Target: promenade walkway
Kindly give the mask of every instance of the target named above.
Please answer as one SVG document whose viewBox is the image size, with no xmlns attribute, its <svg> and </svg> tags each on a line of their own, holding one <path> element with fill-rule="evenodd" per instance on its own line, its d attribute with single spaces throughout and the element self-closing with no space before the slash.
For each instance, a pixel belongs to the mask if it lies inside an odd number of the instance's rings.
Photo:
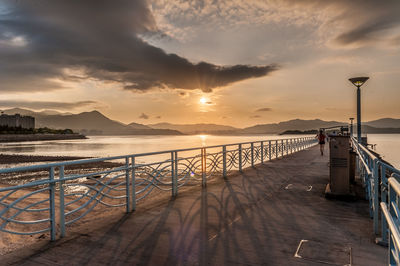
<svg viewBox="0 0 400 266">
<path fill-rule="evenodd" d="M 229 176 L 225 179 L 217 178 L 208 184 L 206 188 L 194 187 L 179 191 L 179 196 L 175 199 L 139 204 L 136 212 L 126 215 L 122 214 L 102 228 L 71 236 L 43 247 L 32 256 L 24 257 L 22 253 L 17 257 L 4 261 L 25 265 L 347 265 L 387 265 L 387 249 L 374 244 L 374 236 L 372 232 L 372 222 L 368 214 L 368 203 L 363 200 L 348 202 L 324 199 L 324 190 L 329 178 L 328 157 L 319 155 L 318 147 L 313 147 L 281 159 L 271 161 Z"/>
</svg>

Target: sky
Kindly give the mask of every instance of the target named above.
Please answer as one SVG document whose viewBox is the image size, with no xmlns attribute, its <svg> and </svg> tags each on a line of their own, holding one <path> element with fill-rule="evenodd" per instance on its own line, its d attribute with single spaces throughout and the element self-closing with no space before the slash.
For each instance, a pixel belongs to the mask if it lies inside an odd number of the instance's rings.
<svg viewBox="0 0 400 266">
<path fill-rule="evenodd" d="M 83 0 L 79 1 L 63 0 L 0 0 L 0 109 L 19 107 L 39 111 L 46 109 L 76 113 L 96 109 L 112 119 L 127 123 L 133 122 L 147 124 L 164 122 L 177 123 L 215 123 L 241 127 L 297 119 L 316 119 L 344 121 L 356 116 L 356 89 L 347 79 L 356 76 L 369 76 L 370 78 L 361 89 L 362 121 L 368 121 L 385 117 L 400 118 L 400 15 L 400 1 L 348 0 L 335 1 L 315 0 L 214 0 Z"/>
</svg>

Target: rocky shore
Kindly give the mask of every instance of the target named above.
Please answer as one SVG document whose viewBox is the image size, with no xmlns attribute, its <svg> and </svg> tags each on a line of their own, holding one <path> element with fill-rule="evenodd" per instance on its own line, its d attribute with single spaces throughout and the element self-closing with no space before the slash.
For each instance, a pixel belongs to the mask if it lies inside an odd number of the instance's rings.
<svg viewBox="0 0 400 266">
<path fill-rule="evenodd" d="M 83 157 L 61 156 L 47 156 L 29 155 L 7 154 L 0 154 L 0 165 L 3 164 L 12 164 L 36 162 L 48 162 L 53 161 L 51 162 L 62 161 L 66 161 L 84 159 L 89 158 L 87 157 Z"/>
<path fill-rule="evenodd" d="M 0 154 L 0 168 L 14 167 L 19 166 L 25 165 L 56 162 L 65 161 L 77 160 L 84 159 L 88 159 L 88 157 L 53 156 L 22 155 L 12 154 L 11 155 L 5 154 Z M 36 180 L 47 178 L 49 172 L 41 170 L 32 170 L 34 171 L 22 172 L 17 174 L 13 173 L 4 174 L 0 174 L 0 185 L 19 185 Z M 122 165 L 122 163 L 116 162 L 106 162 L 102 162 L 86 163 L 84 164 L 70 165 L 65 168 L 65 172 L 68 174 L 78 173 L 93 172 L 105 170 L 120 166 Z"/>
<path fill-rule="evenodd" d="M 86 136 L 79 134 L 0 134 L 0 142 L 14 142 L 33 141 L 54 140 L 61 140 L 80 139 L 86 139 Z"/>
</svg>

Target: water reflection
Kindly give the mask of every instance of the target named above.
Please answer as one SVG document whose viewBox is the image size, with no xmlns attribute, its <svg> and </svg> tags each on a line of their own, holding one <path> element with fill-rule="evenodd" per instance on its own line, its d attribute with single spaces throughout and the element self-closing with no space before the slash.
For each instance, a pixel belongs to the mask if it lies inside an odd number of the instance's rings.
<svg viewBox="0 0 400 266">
<path fill-rule="evenodd" d="M 287 138 L 292 136 L 261 135 L 259 136 L 222 136 L 200 135 L 192 136 L 90 136 L 89 139 L 83 140 L 47 141 L 0 144 L 0 153 L 7 154 L 37 155 L 56 156 L 73 156 L 96 157 L 116 156 L 118 155 L 144 153 L 158 151 L 179 149 L 197 147 L 226 144 L 251 141 Z"/>
<path fill-rule="evenodd" d="M 239 136 L 192 135 L 194 136 L 90 136 L 89 139 L 81 140 L 47 141 L 12 143 L 0 143 L 0 153 L 8 154 L 64 156 L 102 157 L 152 152 L 157 151 L 169 150 L 216 145 L 253 141 L 282 139 L 283 138 L 300 137 L 295 135 L 278 136 L 276 135 Z M 400 156 L 398 152 L 400 149 L 400 134 L 368 134 L 369 143 L 376 144 L 376 151 L 382 154 L 386 160 L 390 162 L 398 168 L 400 167 Z"/>
<path fill-rule="evenodd" d="M 199 138 L 200 136 L 201 142 L 201 146 L 207 146 L 206 142 L 207 138 L 207 135 L 198 135 Z"/>
</svg>

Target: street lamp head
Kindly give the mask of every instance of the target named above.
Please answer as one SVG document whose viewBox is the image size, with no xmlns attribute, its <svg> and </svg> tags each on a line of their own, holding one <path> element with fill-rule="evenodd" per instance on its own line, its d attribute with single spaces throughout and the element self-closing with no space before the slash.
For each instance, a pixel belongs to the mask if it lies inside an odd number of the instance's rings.
<svg viewBox="0 0 400 266">
<path fill-rule="evenodd" d="M 357 87 L 361 87 L 369 78 L 370 77 L 357 77 L 353 78 L 350 78 L 349 81 L 354 85 Z"/>
<path fill-rule="evenodd" d="M 355 119 L 352 117 L 350 118 L 348 119 L 352 121 Z"/>
</svg>

